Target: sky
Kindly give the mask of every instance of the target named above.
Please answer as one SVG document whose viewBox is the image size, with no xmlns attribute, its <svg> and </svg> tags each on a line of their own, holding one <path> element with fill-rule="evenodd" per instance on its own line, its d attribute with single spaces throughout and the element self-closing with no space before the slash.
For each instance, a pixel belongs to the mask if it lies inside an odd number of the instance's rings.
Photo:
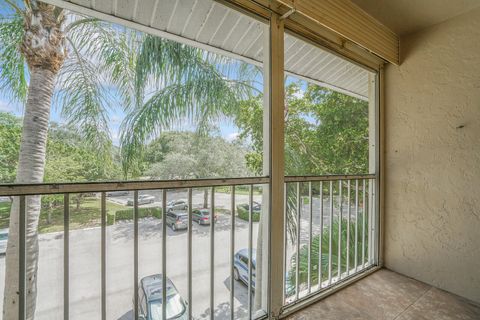
<svg viewBox="0 0 480 320">
<path fill-rule="evenodd" d="M 116 107 L 109 109 L 108 113 L 110 133 L 114 144 L 118 146 L 119 140 L 120 126 L 125 117 L 122 107 L 118 104 L 114 102 Z M 22 117 L 23 111 L 23 104 L 13 100 L 8 92 L 2 92 L 0 89 L 0 112 L 8 112 Z M 223 118 L 219 120 L 214 124 L 216 132 L 229 141 L 234 140 L 239 134 L 239 129 L 235 126 L 231 120 Z M 62 117 L 60 107 L 53 102 L 52 103 L 51 114 L 50 119 L 52 122 L 65 123 L 65 119 Z M 196 129 L 192 124 L 187 121 L 179 121 L 178 125 L 171 130 L 183 130 L 192 131 Z M 0 16 L 6 16 L 12 14 L 13 12 L 3 1 L 0 5 Z M 114 97 L 116 89 L 117 88 L 113 87 L 108 89 Z"/>
<path fill-rule="evenodd" d="M 125 114 L 122 109 L 120 103 L 113 102 L 112 105 L 117 106 L 108 110 L 109 126 L 111 136 L 114 144 L 118 146 L 119 142 L 120 126 L 125 117 Z M 236 127 L 231 119 L 222 118 L 214 124 L 217 133 L 230 142 L 239 136 L 239 129 Z M 0 91 L 0 112 L 9 112 L 22 117 L 23 107 L 20 103 L 11 100 L 9 93 Z M 61 111 L 58 105 L 57 106 L 53 100 L 51 111 L 51 121 L 59 123 L 65 123 L 65 119 L 61 116 Z M 194 131 L 196 127 L 187 121 L 179 121 L 178 126 L 170 129 L 175 130 L 181 130 Z M 0 15 L 6 15 L 12 13 L 11 9 L 5 5 L 0 4 Z M 306 87 L 306 82 L 300 80 L 300 91 L 297 97 L 301 97 Z M 288 76 L 286 83 L 287 85 L 294 81 L 298 82 L 299 80 Z M 115 96 L 116 88 L 110 86 L 109 89 L 114 97 Z M 264 86 L 260 83 L 258 89 L 262 90 Z M 123 30 L 124 27 L 117 27 Z"/>
</svg>

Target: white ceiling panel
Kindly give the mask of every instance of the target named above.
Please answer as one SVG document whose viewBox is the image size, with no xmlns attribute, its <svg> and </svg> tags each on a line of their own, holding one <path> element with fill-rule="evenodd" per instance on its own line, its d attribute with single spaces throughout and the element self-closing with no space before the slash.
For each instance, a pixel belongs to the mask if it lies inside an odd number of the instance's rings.
<svg viewBox="0 0 480 320">
<path fill-rule="evenodd" d="M 68 0 L 69 3 L 121 18 L 143 26 L 161 31 L 165 35 L 172 35 L 174 39 L 195 45 L 218 52 L 223 52 L 235 57 L 258 65 L 262 64 L 265 24 L 260 21 L 211 0 Z M 325 50 L 287 34 L 285 38 L 285 68 L 288 73 L 299 76 L 305 79 L 354 96 L 364 98 L 368 97 L 368 71 Z M 45 0 L 59 6 L 67 0 Z"/>
</svg>

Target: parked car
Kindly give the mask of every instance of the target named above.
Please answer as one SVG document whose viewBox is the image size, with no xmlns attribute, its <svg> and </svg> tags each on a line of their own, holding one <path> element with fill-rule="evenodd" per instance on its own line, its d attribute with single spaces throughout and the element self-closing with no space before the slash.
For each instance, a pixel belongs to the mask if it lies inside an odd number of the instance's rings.
<svg viewBox="0 0 480 320">
<path fill-rule="evenodd" d="M 138 198 L 138 205 L 149 204 L 154 203 L 155 199 L 155 197 L 151 195 L 145 194 L 147 195 L 139 195 Z M 127 205 L 132 206 L 134 205 L 134 201 L 133 199 L 129 199 L 127 202 Z"/>
<path fill-rule="evenodd" d="M 241 281 L 248 286 L 248 266 L 249 262 L 248 257 L 249 256 L 248 249 L 245 248 L 238 251 L 234 256 L 234 279 L 237 281 Z M 252 289 L 256 288 L 255 287 L 255 280 L 256 258 L 256 249 L 252 249 Z"/>
<path fill-rule="evenodd" d="M 173 200 L 168 202 L 166 208 L 168 213 L 169 212 L 176 210 L 187 210 L 188 208 L 188 203 L 184 200 Z"/>
<path fill-rule="evenodd" d="M 243 283 L 248 286 L 248 249 L 245 248 L 238 251 L 234 256 L 234 280 L 243 282 Z M 255 288 L 256 263 L 256 249 L 252 249 L 252 290 L 256 289 Z M 286 282 L 285 287 L 286 297 L 290 297 L 295 293 L 295 288 L 289 281 L 288 271 L 285 278 Z"/>
<path fill-rule="evenodd" d="M 162 284 L 163 280 L 161 274 L 157 274 L 142 278 L 139 284 L 138 297 L 139 319 L 142 320 L 162 320 Z M 167 277 L 166 298 L 166 319 L 187 320 L 188 318 L 188 303 L 182 298 L 177 289 L 171 280 Z"/>
<path fill-rule="evenodd" d="M 210 210 L 208 209 L 203 208 L 201 209 L 194 209 L 192 212 L 192 221 L 194 221 L 201 225 L 209 225 L 210 223 Z M 215 223 L 217 220 L 217 215 L 214 215 Z"/>
<path fill-rule="evenodd" d="M 129 191 L 125 190 L 121 190 L 123 191 L 111 191 L 106 193 L 106 196 L 109 197 L 124 196 L 129 195 Z"/>
<path fill-rule="evenodd" d="M 174 231 L 180 230 L 189 228 L 188 227 L 188 213 L 186 212 L 170 211 L 169 213 L 167 210 L 166 218 L 166 222 L 169 227 Z"/>
<path fill-rule="evenodd" d="M 0 255 L 4 255 L 6 253 L 8 237 L 8 233 L 9 229 L 0 229 Z"/>
</svg>

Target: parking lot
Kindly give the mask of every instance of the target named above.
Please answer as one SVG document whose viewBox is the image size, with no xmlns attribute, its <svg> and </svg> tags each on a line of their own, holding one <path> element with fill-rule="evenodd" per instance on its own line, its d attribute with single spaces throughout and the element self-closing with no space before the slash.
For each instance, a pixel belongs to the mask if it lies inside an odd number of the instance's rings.
<svg viewBox="0 0 480 320">
<path fill-rule="evenodd" d="M 101 272 L 100 239 L 100 227 L 91 229 L 75 230 L 70 233 L 70 319 L 96 319 L 100 313 Z M 107 228 L 107 319 L 132 319 L 133 277 L 133 223 L 125 222 Z M 63 319 L 63 232 L 40 235 L 40 250 L 38 278 L 38 293 L 36 319 Z M 205 318 L 209 315 L 210 245 L 209 226 L 199 226 L 194 223 L 193 238 L 193 300 L 191 305 L 194 315 L 198 318 Z M 221 313 L 225 313 L 225 319 L 229 314 L 229 285 L 230 266 L 228 246 L 230 239 L 230 217 L 222 215 L 219 219 L 215 231 L 215 312 L 222 319 Z M 161 221 L 157 219 L 145 219 L 139 223 L 139 277 L 161 273 L 162 267 L 162 256 Z M 167 275 L 173 282 L 183 297 L 187 298 L 187 231 L 174 232 L 168 228 L 167 237 Z M 239 315 L 245 314 L 247 306 L 247 288 L 241 283 L 235 283 L 235 312 Z M 238 249 L 246 247 L 248 240 L 248 224 L 241 220 L 236 223 L 236 245 Z M 4 270 L 4 257 L 0 257 L 0 270 Z M 3 292 L 4 275 L 2 273 L 0 287 Z M 254 235 L 258 229 L 255 223 Z"/>
<path fill-rule="evenodd" d="M 101 229 L 96 227 L 70 231 L 69 263 L 70 267 L 70 319 L 96 319 L 101 311 Z M 132 319 L 133 279 L 133 221 L 126 220 L 107 227 L 107 278 L 107 319 Z M 63 319 L 63 232 L 42 234 L 38 237 L 40 252 L 38 274 L 38 291 L 36 319 Z M 193 253 L 192 262 L 193 274 L 192 300 L 191 308 L 196 319 L 209 318 L 210 248 L 210 226 L 201 226 L 194 222 L 193 227 L 192 249 Z M 214 302 L 216 319 L 229 319 L 230 309 L 229 299 L 230 291 L 230 214 L 218 214 L 215 232 Z M 139 221 L 139 278 L 160 273 L 162 269 L 162 224 L 160 219 L 148 218 Z M 185 230 L 175 232 L 167 227 L 167 275 L 173 282 L 182 296 L 186 298 L 188 294 L 187 275 L 187 252 L 188 234 Z M 236 282 L 234 311 L 239 319 L 247 314 L 247 287 L 242 283 Z M 237 218 L 235 230 L 235 250 L 248 247 L 248 223 Z M 230 208 L 230 195 L 218 193 L 215 198 L 217 208 Z M 302 213 L 301 242 L 306 243 L 308 232 L 308 215 Z M 0 291 L 4 290 L 4 257 L 0 257 Z M 194 207 L 203 204 L 203 191 L 193 194 Z M 257 244 L 256 237 L 259 223 L 253 223 L 253 247 Z M 248 195 L 237 195 L 237 204 L 248 202 Z M 168 200 L 185 198 L 185 193 L 171 194 Z M 318 215 L 314 214 L 314 233 L 318 232 Z M 127 201 L 127 197 L 114 197 L 115 201 Z M 148 192 L 158 199 L 162 193 Z M 315 200 L 313 204 L 314 210 L 320 206 Z M 293 247 L 286 251 L 289 256 L 293 253 Z M 261 196 L 256 195 L 254 201 L 261 201 Z M 162 202 L 155 201 L 154 205 L 159 206 Z M 305 205 L 303 212 L 307 212 Z"/>
</svg>

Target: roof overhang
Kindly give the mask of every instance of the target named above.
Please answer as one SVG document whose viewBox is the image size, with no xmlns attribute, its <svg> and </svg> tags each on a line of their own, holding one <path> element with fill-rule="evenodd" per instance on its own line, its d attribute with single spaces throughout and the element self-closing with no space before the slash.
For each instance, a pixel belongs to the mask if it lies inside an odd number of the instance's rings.
<svg viewBox="0 0 480 320">
<path fill-rule="evenodd" d="M 262 14 L 253 16 L 244 14 L 230 6 L 210 0 L 49 0 L 43 1 L 74 11 L 172 40 L 245 61 L 259 66 L 263 66 L 264 44 L 268 25 L 261 18 Z M 318 47 L 311 37 L 298 37 L 286 32 L 285 41 L 285 73 L 361 99 L 368 99 L 368 77 L 369 71 L 358 63 L 346 60 L 330 50 Z M 287 20 L 296 15 L 294 11 L 302 9 L 300 0 L 295 10 L 290 10 L 291 15 Z M 373 69 L 384 61 L 378 59 L 372 63 Z M 285 25 L 295 29 L 295 19 Z M 346 44 L 342 43 L 343 49 L 348 50 Z M 271 9 L 261 7 L 267 11 Z M 306 8 L 303 12 L 309 13 Z"/>
</svg>

